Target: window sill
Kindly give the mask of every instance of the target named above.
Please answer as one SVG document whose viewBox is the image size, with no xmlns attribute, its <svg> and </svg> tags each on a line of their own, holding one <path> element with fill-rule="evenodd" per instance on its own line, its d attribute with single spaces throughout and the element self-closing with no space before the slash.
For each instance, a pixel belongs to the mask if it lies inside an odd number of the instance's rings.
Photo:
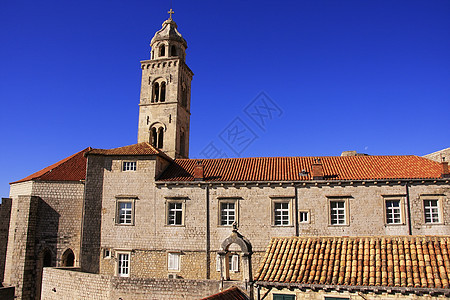
<svg viewBox="0 0 450 300">
<path fill-rule="evenodd" d="M 393 227 L 404 226 L 407 224 L 403 223 L 393 223 L 391 224 L 385 223 L 385 227 Z"/>
<path fill-rule="evenodd" d="M 295 226 L 291 224 L 287 225 L 276 225 L 272 224 L 271 227 L 277 227 L 275 228 L 282 227 L 293 227 Z"/>
<path fill-rule="evenodd" d="M 135 224 L 134 223 L 130 224 L 127 224 L 115 223 L 115 226 L 125 226 L 126 227 L 131 226 L 135 226 Z"/>
<path fill-rule="evenodd" d="M 185 225 L 184 224 L 180 225 L 170 225 L 167 224 L 163 226 L 166 227 L 185 227 Z"/>
<path fill-rule="evenodd" d="M 348 227 L 351 225 L 349 224 L 329 224 L 328 227 Z"/>
</svg>

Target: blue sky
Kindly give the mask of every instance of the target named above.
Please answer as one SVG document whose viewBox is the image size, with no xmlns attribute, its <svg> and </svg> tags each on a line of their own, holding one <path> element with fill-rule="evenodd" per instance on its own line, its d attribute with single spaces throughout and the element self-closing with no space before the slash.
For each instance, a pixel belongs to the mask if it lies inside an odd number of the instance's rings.
<svg viewBox="0 0 450 300">
<path fill-rule="evenodd" d="M 190 157 L 201 157 L 206 146 L 212 143 L 228 156 L 305 156 L 338 155 L 345 150 L 354 150 L 374 155 L 427 154 L 450 146 L 450 17 L 450 1 L 324 0 L 292 1 L 173 1 L 174 19 L 189 45 L 186 62 L 195 74 L 192 85 Z M 86 147 L 111 148 L 135 143 L 137 138 L 138 109 L 141 71 L 139 61 L 148 59 L 150 54 L 149 41 L 167 17 L 170 1 L 19 1 L 0 1 L 0 52 L 1 148 L 0 196 L 8 197 L 10 182 L 22 178 Z M 245 109 L 263 90 L 280 111 L 260 127 L 245 113 Z M 250 143 L 236 153 L 219 137 L 237 121 L 245 124 L 254 135 Z"/>
</svg>

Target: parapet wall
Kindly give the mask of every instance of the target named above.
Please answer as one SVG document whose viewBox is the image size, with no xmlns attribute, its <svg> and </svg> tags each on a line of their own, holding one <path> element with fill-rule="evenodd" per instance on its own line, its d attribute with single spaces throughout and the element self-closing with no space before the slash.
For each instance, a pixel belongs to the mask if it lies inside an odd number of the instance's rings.
<svg viewBox="0 0 450 300">
<path fill-rule="evenodd" d="M 104 300 L 131 299 L 135 300 L 154 299 L 198 299 L 215 294 L 220 291 L 220 281 L 212 280 L 163 279 L 147 278 L 126 278 L 81 272 L 76 269 L 48 268 L 44 268 L 41 300 L 85 299 Z M 232 285 L 240 284 L 240 282 L 225 282 L 224 289 Z"/>
</svg>

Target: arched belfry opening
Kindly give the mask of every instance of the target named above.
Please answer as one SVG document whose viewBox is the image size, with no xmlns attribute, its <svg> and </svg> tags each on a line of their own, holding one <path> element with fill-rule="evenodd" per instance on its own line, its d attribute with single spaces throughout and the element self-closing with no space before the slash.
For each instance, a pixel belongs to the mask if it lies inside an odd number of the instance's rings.
<svg viewBox="0 0 450 300">
<path fill-rule="evenodd" d="M 238 232 L 237 225 L 236 223 L 233 223 L 233 230 L 230 236 L 222 242 L 221 249 L 218 253 L 220 266 L 221 280 L 230 280 L 230 271 L 234 269 L 239 271 L 242 275 L 242 281 L 247 283 L 252 281 L 251 264 L 252 246 L 249 240 L 243 236 Z M 239 252 L 231 251 L 233 248 L 236 249 L 236 247 L 240 250 Z"/>
<path fill-rule="evenodd" d="M 159 122 L 152 124 L 150 128 L 150 132 L 149 143 L 154 147 L 159 149 L 163 149 L 164 145 L 164 139 L 165 125 Z"/>
<path fill-rule="evenodd" d="M 73 267 L 75 263 L 75 256 L 72 250 L 69 248 L 63 253 L 61 262 L 61 266 L 66 267 Z"/>
</svg>

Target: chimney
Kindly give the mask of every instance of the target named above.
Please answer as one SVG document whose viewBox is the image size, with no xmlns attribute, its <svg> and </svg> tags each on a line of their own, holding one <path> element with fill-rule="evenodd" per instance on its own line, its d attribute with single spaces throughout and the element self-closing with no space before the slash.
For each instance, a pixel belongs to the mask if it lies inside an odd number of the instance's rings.
<svg viewBox="0 0 450 300">
<path fill-rule="evenodd" d="M 204 165 L 203 165 L 201 160 L 198 160 L 197 163 L 194 168 L 194 180 L 197 181 L 203 181 L 204 179 Z"/>
<path fill-rule="evenodd" d="M 315 180 L 323 180 L 324 178 L 323 166 L 321 162 L 320 158 L 316 158 L 318 159 L 314 159 L 314 163 L 312 165 L 312 173 L 311 171 L 312 179 Z"/>
<path fill-rule="evenodd" d="M 441 177 L 444 178 L 450 178 L 450 174 L 448 166 L 448 162 L 446 162 L 444 157 L 443 156 L 441 164 L 442 168 L 442 172 Z"/>
</svg>

